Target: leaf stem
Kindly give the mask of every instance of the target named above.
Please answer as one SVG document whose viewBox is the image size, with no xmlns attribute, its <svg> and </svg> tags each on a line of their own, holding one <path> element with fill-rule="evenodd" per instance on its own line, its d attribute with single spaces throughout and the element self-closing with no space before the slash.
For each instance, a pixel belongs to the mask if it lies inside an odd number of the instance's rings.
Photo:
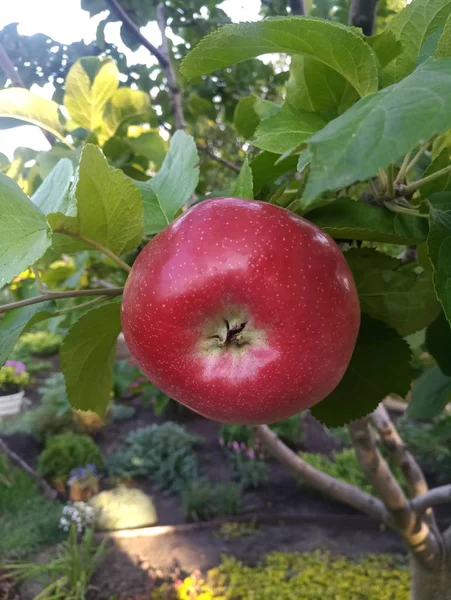
<svg viewBox="0 0 451 600">
<path fill-rule="evenodd" d="M 429 218 L 427 214 L 420 213 L 418 210 L 400 206 L 394 202 L 384 201 L 384 206 L 393 212 L 423 218 Z"/>
<path fill-rule="evenodd" d="M 47 291 L 41 280 L 38 268 L 34 265 L 33 265 L 32 269 L 35 276 L 36 285 L 38 290 L 41 294 L 45 294 L 48 292 Z"/>
<path fill-rule="evenodd" d="M 393 164 L 392 164 L 388 166 L 387 171 L 387 192 L 390 198 L 394 198 L 394 173 Z"/>
<path fill-rule="evenodd" d="M 63 230 L 61 231 L 55 230 L 59 233 L 61 233 L 82 241 L 91 246 L 98 251 L 104 254 L 119 265 L 123 269 L 129 273 L 131 272 L 131 267 L 117 255 L 107 248 L 98 243 L 79 234 L 71 233 Z"/>
<path fill-rule="evenodd" d="M 425 184 L 435 180 L 451 172 L 451 165 L 450 165 L 433 173 L 423 178 L 413 182 L 404 186 L 404 193 L 408 193 L 407 194 L 415 192 L 418 189 Z"/>
<path fill-rule="evenodd" d="M 54 300 L 77 297 L 102 296 L 110 296 L 114 297 L 123 294 L 123 288 L 117 287 L 115 288 L 87 289 L 88 290 L 74 290 L 62 292 L 46 292 L 45 294 L 11 303 L 0 306 L 0 314 L 12 310 L 33 304 L 45 302 L 50 300 Z"/>
<path fill-rule="evenodd" d="M 429 141 L 422 144 L 421 145 L 417 153 L 408 164 L 405 170 L 405 175 L 415 166 L 420 159 L 424 152 L 427 148 L 430 142 Z"/>
<path fill-rule="evenodd" d="M 407 171 L 410 161 L 411 156 L 412 152 L 408 152 L 405 156 L 400 168 L 400 169 L 394 181 L 395 186 L 401 183 L 402 183 L 407 173 Z"/>
</svg>

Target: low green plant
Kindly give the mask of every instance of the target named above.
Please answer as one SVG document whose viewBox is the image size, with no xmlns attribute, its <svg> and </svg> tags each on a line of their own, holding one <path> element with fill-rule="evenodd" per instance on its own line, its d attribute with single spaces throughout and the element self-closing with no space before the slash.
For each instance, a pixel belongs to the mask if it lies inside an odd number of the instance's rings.
<svg viewBox="0 0 451 600">
<path fill-rule="evenodd" d="M 269 471 L 267 463 L 257 455 L 256 451 L 252 448 L 238 446 L 236 450 L 232 449 L 227 451 L 229 468 L 233 477 L 241 486 L 243 490 L 252 489 L 256 489 L 267 483 L 269 478 Z"/>
<path fill-rule="evenodd" d="M 103 467 L 103 459 L 100 450 L 94 441 L 89 436 L 85 435 L 70 433 L 55 436 L 48 439 L 45 448 L 38 458 L 38 471 L 40 475 L 49 479 L 59 479 L 66 481 L 71 471 L 78 467 L 83 467 L 89 464 L 94 464 L 100 471 Z"/>
<path fill-rule="evenodd" d="M 241 425 L 225 424 L 220 427 L 219 437 L 225 445 L 232 443 L 235 441 L 239 443 L 243 443 L 247 446 L 251 444 L 251 443 L 254 438 L 253 432 L 251 427 L 247 425 Z"/>
<path fill-rule="evenodd" d="M 240 486 L 236 484 L 224 483 L 214 484 L 207 480 L 203 480 L 192 481 L 183 489 L 181 497 L 183 510 L 186 520 L 191 521 L 196 521 L 207 520 L 221 516 L 229 516 L 237 514 L 240 510 L 242 494 Z"/>
<path fill-rule="evenodd" d="M 258 534 L 259 530 L 255 520 L 247 522 L 228 522 L 222 523 L 219 530 L 215 536 L 221 539 L 238 539 Z"/>
<path fill-rule="evenodd" d="M 3 578 L 12 578 L 16 584 L 32 579 L 40 581 L 44 588 L 39 594 L 39 600 L 86 600 L 86 595 L 89 583 L 102 557 L 106 551 L 106 539 L 96 547 L 93 528 L 88 528 L 79 540 L 76 527 L 72 526 L 66 541 L 61 543 L 58 548 L 56 556 L 47 563 L 10 563 L 0 568 L 4 573 Z"/>
<path fill-rule="evenodd" d="M 334 453 L 332 459 L 320 454 L 304 452 L 299 453 L 302 459 L 312 466 L 331 476 L 355 486 L 370 494 L 374 494 L 374 490 L 368 481 L 356 457 L 354 449 L 347 448 L 339 452 Z M 404 490 L 407 491 L 407 484 L 399 468 L 392 466 L 392 472 Z"/>
<path fill-rule="evenodd" d="M 291 445 L 299 444 L 302 440 L 302 415 L 298 414 L 283 420 L 270 424 L 269 427 L 285 442 Z M 240 425 L 226 424 L 221 426 L 219 436 L 221 445 L 227 445 L 234 442 L 243 443 L 247 446 L 253 446 L 255 441 L 255 435 L 252 427 L 245 425 Z"/>
<path fill-rule="evenodd" d="M 61 534 L 59 524 L 62 508 L 59 502 L 47 500 L 41 493 L 36 484 L 22 469 L 12 468 L 5 455 L 0 455 L 0 558 L 5 559 L 18 559 L 37 551 L 41 546 L 61 540 Z"/>
<path fill-rule="evenodd" d="M 202 439 L 187 432 L 184 427 L 172 422 L 168 421 L 161 425 L 154 424 L 148 427 L 139 429 L 129 434 L 126 438 L 127 447 L 114 452 L 107 460 L 109 476 L 120 478 L 126 477 L 149 476 L 155 483 L 159 489 L 163 489 L 173 493 L 181 491 L 190 480 L 197 479 L 197 461 L 193 449 L 197 445 L 201 443 Z"/>
<path fill-rule="evenodd" d="M 89 505 L 94 510 L 96 517 L 96 527 L 100 530 L 106 530 L 129 529 L 155 525 L 158 521 L 157 513 L 152 498 L 139 489 L 120 486 L 110 490 L 106 490 L 99 493 L 89 500 Z"/>
<path fill-rule="evenodd" d="M 46 379 L 43 385 L 38 388 L 41 404 L 36 407 L 21 413 L 15 417 L 0 423 L 0 430 L 3 434 L 24 433 L 34 435 L 39 441 L 43 441 L 49 437 L 62 433 L 75 432 L 80 432 L 80 427 L 73 418 L 72 408 L 68 402 L 64 377 L 62 373 L 54 373 Z"/>
<path fill-rule="evenodd" d="M 118 404 L 114 403 L 111 407 L 113 421 L 120 421 L 132 419 L 136 415 L 136 410 L 134 406 L 130 406 L 122 404 Z"/>
<path fill-rule="evenodd" d="M 396 556 L 388 555 L 363 555 L 357 560 L 341 557 L 333 557 L 326 553 L 317 551 L 312 553 L 285 553 L 275 552 L 267 555 L 262 563 L 255 566 L 247 566 L 232 557 L 223 556 L 219 568 L 209 570 L 204 578 L 196 573 L 172 585 L 166 583 L 152 593 L 152 600 L 291 600 L 408 600 L 410 596 L 409 573 L 404 560 Z"/>
<path fill-rule="evenodd" d="M 34 361 L 30 360 L 32 361 L 26 362 L 27 370 L 30 374 L 34 374 L 52 370 L 53 366 L 51 362 L 47 360 L 42 360 Z"/>
<path fill-rule="evenodd" d="M 18 357 L 29 354 L 36 356 L 45 357 L 57 354 L 60 348 L 64 336 L 50 332 L 42 329 L 41 331 L 29 332 L 22 334 L 15 346 L 13 352 L 13 356 Z"/>
</svg>

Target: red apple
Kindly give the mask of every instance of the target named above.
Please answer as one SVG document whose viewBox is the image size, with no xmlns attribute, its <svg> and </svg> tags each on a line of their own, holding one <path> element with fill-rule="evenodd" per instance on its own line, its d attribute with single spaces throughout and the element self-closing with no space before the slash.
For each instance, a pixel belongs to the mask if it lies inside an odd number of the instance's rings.
<svg viewBox="0 0 451 600">
<path fill-rule="evenodd" d="M 122 325 L 127 345 L 146 376 L 166 394 L 204 416 L 221 422 L 241 424 L 269 423 L 291 416 L 321 401 L 337 386 L 347 368 L 356 340 L 360 319 L 359 301 L 353 279 L 344 257 L 335 242 L 315 225 L 285 209 L 267 203 L 236 198 L 219 198 L 199 203 L 173 222 L 147 245 L 136 260 L 127 282 L 122 303 Z"/>
</svg>

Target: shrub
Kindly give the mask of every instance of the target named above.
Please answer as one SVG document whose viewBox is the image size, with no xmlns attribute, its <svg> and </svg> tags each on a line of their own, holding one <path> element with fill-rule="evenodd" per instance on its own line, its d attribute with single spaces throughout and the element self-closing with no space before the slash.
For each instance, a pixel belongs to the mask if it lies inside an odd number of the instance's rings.
<svg viewBox="0 0 451 600">
<path fill-rule="evenodd" d="M 408 600 L 410 596 L 409 574 L 407 568 L 398 557 L 387 555 L 365 555 L 356 560 L 340 557 L 333 557 L 319 551 L 312 553 L 270 553 L 261 564 L 253 567 L 247 566 L 231 557 L 224 556 L 219 567 L 208 572 L 204 579 L 196 573 L 173 585 L 165 584 L 152 593 L 152 600 L 295 600 Z"/>
<path fill-rule="evenodd" d="M 240 446 L 237 441 L 232 444 L 232 450 L 227 450 L 228 458 L 228 462 L 233 478 L 238 481 L 243 489 L 256 489 L 267 483 L 269 475 L 268 471 L 268 467 L 262 456 L 257 454 L 255 449 L 246 447 L 243 442 Z"/>
<path fill-rule="evenodd" d="M 202 440 L 188 433 L 183 427 L 169 421 L 161 425 L 153 425 L 140 429 L 129 434 L 126 439 L 128 447 L 117 451 L 110 456 L 107 461 L 109 474 L 113 477 L 125 477 L 150 476 L 159 489 L 164 489 L 170 492 L 179 492 L 193 479 L 197 479 L 197 460 L 192 448 Z"/>
<path fill-rule="evenodd" d="M 368 481 L 362 469 L 352 448 L 348 448 L 334 454 L 332 460 L 324 455 L 304 452 L 300 453 L 301 458 L 314 467 L 322 471 L 331 476 L 356 486 L 368 493 L 373 494 L 374 490 Z M 407 491 L 406 481 L 398 468 L 392 467 L 393 473 L 398 481 L 405 491 Z"/>
<path fill-rule="evenodd" d="M 11 468 L 4 455 L 0 455 L 0 558 L 5 559 L 18 559 L 38 550 L 41 546 L 61 539 L 61 532 L 58 526 L 62 508 L 60 504 L 49 500 L 42 496 L 35 482 L 21 469 Z"/>
<path fill-rule="evenodd" d="M 77 467 L 93 464 L 99 469 L 103 469 L 103 460 L 99 448 L 89 436 L 85 435 L 70 433 L 58 435 L 48 439 L 44 450 L 40 455 L 38 461 L 38 471 L 41 476 L 51 479 L 60 479 L 67 480 L 70 472 Z"/>
<path fill-rule="evenodd" d="M 214 484 L 207 480 L 197 480 L 188 484 L 182 492 L 182 505 L 185 517 L 189 521 L 209 520 L 215 517 L 235 515 L 239 512 L 241 501 L 241 487 L 235 484 L 226 483 Z"/>
<path fill-rule="evenodd" d="M 16 356 L 20 356 L 29 354 L 42 357 L 50 356 L 58 353 L 63 339 L 63 336 L 43 330 L 44 331 L 29 332 L 22 335 L 14 348 L 13 353 Z"/>
<path fill-rule="evenodd" d="M 112 419 L 115 421 L 119 421 L 132 419 L 136 415 L 136 410 L 134 406 L 130 406 L 121 404 L 112 404 L 111 408 L 112 412 Z"/>
<path fill-rule="evenodd" d="M 140 490 L 121 486 L 112 490 L 106 490 L 95 496 L 89 501 L 89 505 L 94 509 L 96 516 L 96 525 L 98 529 L 103 530 L 129 529 L 134 528 L 155 525 L 158 520 L 156 510 L 151 497 Z"/>
<path fill-rule="evenodd" d="M 221 426 L 219 434 L 225 445 L 226 445 L 235 441 L 239 443 L 243 443 L 247 445 L 250 445 L 254 437 L 253 432 L 251 427 L 247 425 L 240 425 L 226 424 Z"/>
</svg>

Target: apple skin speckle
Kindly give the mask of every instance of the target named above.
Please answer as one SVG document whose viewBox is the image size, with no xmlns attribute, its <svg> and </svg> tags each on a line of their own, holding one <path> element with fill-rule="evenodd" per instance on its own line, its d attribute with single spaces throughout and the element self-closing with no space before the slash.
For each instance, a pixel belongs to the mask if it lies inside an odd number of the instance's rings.
<svg viewBox="0 0 451 600">
<path fill-rule="evenodd" d="M 324 399 L 339 383 L 350 361 L 360 324 L 360 306 L 353 278 L 341 251 L 331 238 L 312 223 L 282 208 L 266 203 L 235 198 L 218 198 L 197 204 L 162 231 L 140 253 L 127 280 L 122 306 L 122 322 L 125 339 L 132 354 L 147 377 L 166 394 L 204 416 L 220 422 L 242 424 L 263 424 L 283 419 L 309 408 Z"/>
</svg>

